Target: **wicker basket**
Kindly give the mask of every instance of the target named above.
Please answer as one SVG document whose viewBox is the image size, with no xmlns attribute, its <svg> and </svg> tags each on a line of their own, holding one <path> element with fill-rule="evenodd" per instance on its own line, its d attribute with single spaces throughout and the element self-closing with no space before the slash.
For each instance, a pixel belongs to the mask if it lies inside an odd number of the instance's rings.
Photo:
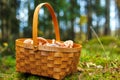
<svg viewBox="0 0 120 80">
<path fill-rule="evenodd" d="M 26 48 L 24 45 L 23 41 L 29 38 L 25 38 L 17 39 L 16 42 L 16 71 L 25 73 L 29 73 L 41 76 L 44 76 L 56 79 L 62 79 L 67 75 L 73 73 L 77 71 L 77 66 L 79 59 L 81 49 L 81 45 L 77 44 L 74 44 L 73 48 L 61 48 L 57 47 L 43 46 L 37 45 L 37 34 L 38 18 L 39 10 L 43 5 L 47 7 L 51 14 L 53 23 L 54 23 L 54 26 L 56 38 L 57 41 L 60 41 L 59 29 L 57 19 L 54 13 L 54 11 L 50 4 L 48 3 L 41 3 L 36 7 L 33 18 L 33 44 L 30 44 L 30 47 Z M 49 43 L 53 42 L 49 39 L 47 39 Z"/>
</svg>

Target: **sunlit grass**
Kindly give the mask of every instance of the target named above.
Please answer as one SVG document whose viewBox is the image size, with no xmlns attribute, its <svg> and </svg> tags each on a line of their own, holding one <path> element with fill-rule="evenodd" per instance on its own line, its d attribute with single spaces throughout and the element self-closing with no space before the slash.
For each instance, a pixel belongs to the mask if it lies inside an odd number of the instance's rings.
<svg viewBox="0 0 120 80">
<path fill-rule="evenodd" d="M 80 74 L 79 78 L 82 80 L 119 80 L 120 78 L 120 55 L 118 51 L 115 51 L 120 48 L 120 47 L 117 47 L 120 45 L 116 43 L 119 43 L 119 40 L 115 40 L 114 38 L 106 37 L 105 38 L 101 38 L 101 40 L 105 49 L 105 52 L 99 44 L 96 39 L 93 40 L 88 42 L 88 43 L 85 44 L 85 46 L 83 46 L 82 53 L 81 55 L 79 67 L 81 67 L 84 71 Z M 116 41 L 118 42 L 115 42 Z"/>
<path fill-rule="evenodd" d="M 102 42 L 105 49 L 105 52 L 102 48 L 97 41 L 98 40 L 92 40 L 87 43 L 83 44 L 83 49 L 82 47 L 81 55 L 79 61 L 78 68 L 81 69 L 77 72 L 73 74 L 69 75 L 64 78 L 64 80 L 119 80 L 120 78 L 120 56 L 119 49 L 117 52 L 116 50 L 120 48 L 119 44 L 119 40 L 112 39 L 108 37 L 107 39 L 101 38 L 100 38 Z M 20 73 L 15 71 L 15 58 L 10 56 L 0 56 L 0 80 L 50 80 L 48 79 L 52 80 L 52 79 L 44 77 L 37 76 L 29 74 Z M 113 42 L 116 41 L 118 42 Z M 104 41 L 105 39 L 105 43 Z"/>
</svg>

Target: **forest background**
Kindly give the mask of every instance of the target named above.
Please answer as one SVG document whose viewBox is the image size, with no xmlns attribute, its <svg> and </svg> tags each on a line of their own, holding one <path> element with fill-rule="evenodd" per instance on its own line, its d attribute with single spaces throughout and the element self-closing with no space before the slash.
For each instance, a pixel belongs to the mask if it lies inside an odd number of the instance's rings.
<svg viewBox="0 0 120 80">
<path fill-rule="evenodd" d="M 84 76 L 88 75 L 86 78 L 92 78 L 90 79 L 97 78 L 105 78 L 112 79 L 114 76 L 117 80 L 119 78 L 120 70 L 120 22 L 120 1 L 118 0 L 0 0 L 0 78 L 14 78 L 8 75 L 11 74 L 9 73 L 15 74 L 15 64 L 15 40 L 19 38 L 25 38 L 32 37 L 32 26 L 33 14 L 36 6 L 41 3 L 44 2 L 49 2 L 52 6 L 53 7 L 57 17 L 59 24 L 60 33 L 62 42 L 63 41 L 68 40 L 72 40 L 82 45 L 83 46 L 81 54 L 79 66 L 82 70 L 82 76 L 80 72 L 80 74 L 71 75 L 65 79 L 69 79 L 72 75 L 72 78 L 76 77 L 76 75 L 78 75 L 77 78 L 85 78 Z M 54 33 L 54 28 L 53 28 L 51 16 L 46 8 L 43 7 L 40 11 L 39 14 L 38 36 L 45 37 L 43 38 L 53 39 L 55 38 Z M 102 66 L 102 70 L 95 71 L 90 67 L 86 65 L 97 67 L 98 65 Z M 103 72 L 105 69 L 107 71 Z M 102 73 L 97 73 L 100 71 Z M 24 78 L 26 77 L 21 76 Z"/>
</svg>

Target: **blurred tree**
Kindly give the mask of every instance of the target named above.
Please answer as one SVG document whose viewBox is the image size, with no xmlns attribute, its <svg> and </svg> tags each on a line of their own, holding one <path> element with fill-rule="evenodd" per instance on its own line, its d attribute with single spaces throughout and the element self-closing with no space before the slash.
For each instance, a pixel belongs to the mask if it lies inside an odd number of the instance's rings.
<svg viewBox="0 0 120 80">
<path fill-rule="evenodd" d="M 70 10 L 70 15 L 71 29 L 71 33 L 70 31 L 71 35 L 70 39 L 73 40 L 74 40 L 75 36 L 74 27 L 74 22 L 76 17 L 79 17 L 80 13 L 79 10 L 80 6 L 77 4 L 77 0 L 70 0 L 70 5 L 69 12 Z M 74 7 L 73 8 L 73 6 L 74 6 Z"/>
<path fill-rule="evenodd" d="M 116 1 L 118 13 L 117 12 L 119 19 L 118 18 L 119 21 L 117 22 L 120 22 L 120 5 L 120 0 L 114 0 Z M 116 31 L 116 35 L 120 36 L 120 23 L 119 23 L 118 27 L 119 26 L 117 30 Z"/>
<path fill-rule="evenodd" d="M 87 0 L 87 4 L 88 12 L 87 17 L 88 15 L 88 19 L 87 32 L 87 38 L 88 40 L 92 38 L 92 32 L 90 28 L 92 25 L 92 11 L 91 0 Z"/>
<path fill-rule="evenodd" d="M 120 7 L 120 0 L 115 0 L 118 7 Z"/>
<path fill-rule="evenodd" d="M 0 15 L 1 25 L 0 26 L 2 34 L 2 41 L 8 41 L 12 39 L 16 39 L 14 38 L 18 37 L 19 33 L 19 22 L 16 18 L 16 12 L 17 6 L 19 6 L 18 2 L 16 1 L 18 0 L 8 0 L 10 1 L 6 0 L 0 0 Z"/>
<path fill-rule="evenodd" d="M 28 26 L 25 26 L 23 29 L 24 38 L 25 37 L 32 37 L 32 22 L 33 18 L 34 6 L 33 8 L 29 7 L 31 6 L 31 2 L 33 6 L 34 4 L 33 0 L 28 0 L 26 3 L 26 5 L 29 5 L 27 6 L 28 12 Z M 38 1 L 39 0 L 37 0 L 37 1 Z M 29 33 L 29 34 L 28 35 L 28 33 Z"/>
<path fill-rule="evenodd" d="M 87 28 L 87 37 L 88 41 L 90 39 L 92 39 L 93 35 L 92 37 L 91 27 L 93 26 L 95 27 L 93 27 L 97 34 L 99 35 L 100 33 L 100 23 L 101 17 L 104 17 L 105 15 L 106 21 L 104 29 L 104 35 L 106 32 L 106 35 L 109 35 L 110 33 L 110 24 L 109 26 L 110 19 L 109 12 L 110 14 L 109 8 L 110 4 L 109 6 L 109 0 L 108 1 L 107 3 L 106 1 L 106 7 L 101 6 L 100 2 L 102 1 L 100 0 L 86 0 L 87 4 L 87 8 L 86 6 L 88 19 Z M 95 24 L 93 23 L 93 19 L 96 17 L 95 22 L 97 23 Z"/>
<path fill-rule="evenodd" d="M 80 28 L 79 39 L 85 40 L 81 38 L 84 38 L 82 36 L 84 32 L 83 31 L 83 26 L 88 23 L 88 16 L 86 15 L 81 15 L 80 17 L 80 21 L 79 22 Z"/>
<path fill-rule="evenodd" d="M 95 28 L 95 30 L 98 36 L 99 34 L 100 36 L 100 27 L 99 23 L 100 25 L 101 16 L 104 16 L 105 15 L 105 11 L 106 11 L 105 7 L 103 7 L 100 5 L 100 1 L 102 0 L 95 0 L 95 2 L 96 3 L 92 4 L 93 9 L 93 13 L 94 11 L 97 17 L 97 24 Z"/>
<path fill-rule="evenodd" d="M 105 13 L 106 21 L 104 29 L 104 35 L 109 35 L 110 33 L 110 0 L 106 0 L 106 12 Z"/>
</svg>

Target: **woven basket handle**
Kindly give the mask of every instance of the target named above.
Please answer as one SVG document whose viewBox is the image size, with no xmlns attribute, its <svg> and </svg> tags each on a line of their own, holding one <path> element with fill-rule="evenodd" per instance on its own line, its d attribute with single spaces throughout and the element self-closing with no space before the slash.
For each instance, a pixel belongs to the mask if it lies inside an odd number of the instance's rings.
<svg viewBox="0 0 120 80">
<path fill-rule="evenodd" d="M 37 31 L 38 21 L 38 17 L 39 11 L 40 9 L 43 5 L 47 7 L 52 17 L 52 19 L 54 26 L 56 38 L 57 41 L 60 41 L 60 37 L 59 30 L 58 22 L 53 9 L 51 5 L 48 3 L 43 3 L 39 4 L 36 8 L 34 12 L 33 21 L 33 28 L 32 26 L 33 30 L 33 43 L 34 47 L 37 47 Z"/>
</svg>

